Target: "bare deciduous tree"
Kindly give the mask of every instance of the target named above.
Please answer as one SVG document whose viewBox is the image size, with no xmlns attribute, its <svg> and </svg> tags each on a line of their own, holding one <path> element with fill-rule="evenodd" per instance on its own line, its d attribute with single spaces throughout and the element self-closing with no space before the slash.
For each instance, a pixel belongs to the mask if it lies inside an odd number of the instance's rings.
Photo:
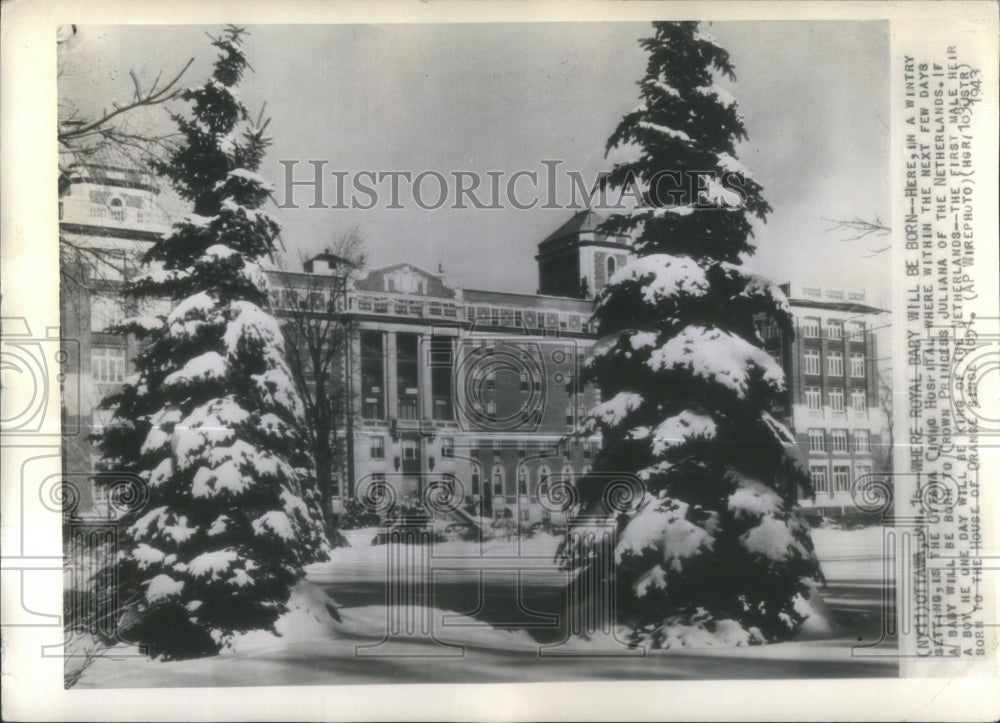
<svg viewBox="0 0 1000 723">
<path fill-rule="evenodd" d="M 824 221 L 834 224 L 828 231 L 844 234 L 840 241 L 845 242 L 850 242 L 886 236 L 891 233 L 891 228 L 887 225 L 876 215 L 872 221 L 858 218 L 848 220 L 823 218 Z M 867 257 L 875 256 L 890 249 L 892 245 L 887 243 L 875 248 L 869 247 Z"/>
<path fill-rule="evenodd" d="M 115 101 L 96 113 L 83 112 L 66 94 L 66 62 L 62 56 L 58 70 L 59 90 L 57 135 L 60 181 L 60 194 L 66 189 L 74 172 L 103 164 L 111 163 L 132 168 L 147 168 L 150 162 L 164 156 L 173 142 L 174 132 L 158 132 L 141 117 L 143 111 L 163 105 L 177 98 L 183 91 L 179 83 L 195 60 L 189 58 L 179 71 L 165 80 L 160 72 L 151 83 L 145 83 L 135 71 L 129 71 L 133 91 L 127 100 Z M 102 293 L 102 287 L 90 281 L 108 276 L 122 277 L 131 272 L 131 261 L 119 251 L 79 243 L 60 233 L 60 273 L 62 280 L 81 287 L 92 293 Z M 58 42 L 61 49 L 68 47 L 76 36 L 76 25 L 59 28 Z"/>
<path fill-rule="evenodd" d="M 331 264 L 330 275 L 288 273 L 288 262 L 278 262 L 284 271 L 279 284 L 282 300 L 274 312 L 281 322 L 287 338 L 286 356 L 306 412 L 306 433 L 314 460 L 328 534 L 335 537 L 331 504 L 333 482 L 339 476 L 343 476 L 347 453 L 346 440 L 350 432 L 350 388 L 347 383 L 345 359 L 354 328 L 344 306 L 347 282 L 364 267 L 363 238 L 356 227 L 338 236 L 324 254 Z"/>
<path fill-rule="evenodd" d="M 877 371 L 877 388 L 878 402 L 885 419 L 885 436 L 880 452 L 882 466 L 891 473 L 893 469 L 894 427 L 894 405 L 891 374 L 891 369 L 884 368 Z"/>
</svg>

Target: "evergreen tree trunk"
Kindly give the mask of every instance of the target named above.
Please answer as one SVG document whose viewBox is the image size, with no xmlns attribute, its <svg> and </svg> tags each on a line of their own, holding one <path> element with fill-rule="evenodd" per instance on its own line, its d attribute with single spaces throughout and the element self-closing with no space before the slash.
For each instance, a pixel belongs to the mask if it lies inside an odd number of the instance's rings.
<svg viewBox="0 0 1000 723">
<path fill-rule="evenodd" d="M 625 116 L 607 144 L 630 159 L 617 164 L 609 176 L 609 185 L 639 200 L 632 209 L 609 217 L 602 230 L 629 239 L 635 256 L 612 277 L 598 298 L 595 314 L 601 336 L 585 366 L 585 380 L 599 386 L 603 402 L 591 411 L 586 433 L 600 432 L 604 443 L 594 462 L 594 474 L 578 483 L 584 513 L 618 514 L 604 503 L 613 474 L 636 475 L 645 489 L 640 502 L 619 516 L 620 533 L 614 555 L 619 621 L 629 628 L 634 642 L 658 646 L 759 643 L 790 637 L 801 624 L 800 598 L 807 594 L 806 579 L 820 576 L 807 525 L 797 511 L 795 488 L 810 490 L 809 478 L 793 458 L 793 438 L 768 411 L 785 390 L 781 366 L 765 352 L 754 322 L 762 314 L 777 320 L 786 334 L 792 333 L 788 303 L 776 285 L 743 269 L 743 259 L 753 253 L 751 218 L 763 220 L 770 209 L 759 186 L 736 158 L 736 143 L 746 136 L 736 102 L 715 82 L 718 75 L 734 78 L 728 54 L 692 22 L 657 22 L 652 37 L 642 42 L 649 55 L 639 106 Z M 563 549 L 564 562 L 589 559 L 577 550 Z"/>
</svg>

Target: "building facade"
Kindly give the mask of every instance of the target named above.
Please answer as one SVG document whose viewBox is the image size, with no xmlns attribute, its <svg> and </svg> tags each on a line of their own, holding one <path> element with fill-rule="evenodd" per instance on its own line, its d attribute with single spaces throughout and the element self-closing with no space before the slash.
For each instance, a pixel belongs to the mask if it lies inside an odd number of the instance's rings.
<svg viewBox="0 0 1000 723">
<path fill-rule="evenodd" d="M 352 276 L 327 252 L 308 259 L 301 272 L 272 271 L 271 310 L 280 319 L 302 312 L 304 298 L 311 313 L 336 317 L 350 334 L 331 372 L 347 400 L 337 434 L 341 452 L 329 495 L 334 511 L 343 511 L 348 501 L 389 495 L 401 504 L 416 503 L 432 490 L 452 496 L 474 517 L 509 516 L 523 523 L 562 522 L 566 487 L 588 471 L 601 440 L 574 434 L 590 408 L 599 401 L 598 391 L 579 384 L 581 366 L 596 337 L 591 322 L 593 299 L 628 258 L 629 246 L 597 232 L 601 217 L 584 209 L 538 244 L 538 294 L 524 294 L 466 288 L 414 263 L 398 263 Z M 864 303 L 864 293 L 786 285 L 795 321 L 795 338 L 784 338 L 773 324 L 761 319 L 759 330 L 768 351 L 783 362 L 789 393 L 778 409 L 806 456 L 816 490 L 816 501 L 805 501 L 820 511 L 849 508 L 851 485 L 865 474 L 883 472 L 888 455 L 879 455 L 885 420 L 878 403 L 875 329 L 882 311 Z M 135 342 L 106 332 L 109 326 L 133 314 L 155 314 L 166 309 L 132 309 L 123 303 L 119 291 L 144 249 L 170 226 L 159 206 L 157 186 L 147 176 L 113 169 L 92 168 L 68 177 L 60 202 L 60 233 L 83 261 L 75 279 L 62 284 L 62 336 L 78 341 L 77 364 L 68 371 L 79 376 L 80 398 L 65 399 L 65 412 L 89 431 L 99 431 L 108 418 L 98 402 L 129 374 Z M 81 435 L 65 441 L 64 462 L 67 471 L 92 471 L 97 458 L 92 445 Z M 114 514 L 99 488 L 81 490 L 81 508 Z"/>
<path fill-rule="evenodd" d="M 578 384 L 583 359 L 595 339 L 590 324 L 593 297 L 627 256 L 627 247 L 595 234 L 596 215 L 584 210 L 539 245 L 539 293 L 533 295 L 463 288 L 410 262 L 375 269 L 347 284 L 341 300 L 333 304 L 352 330 L 352 340 L 342 366 L 349 399 L 346 454 L 335 496 L 341 508 L 348 499 L 369 497 L 372 488 L 390 488 L 396 500 L 417 502 L 430 486 L 442 485 L 463 500 L 473 516 L 508 516 L 524 523 L 563 522 L 563 489 L 589 470 L 599 439 L 571 437 L 597 400 L 596 390 Z M 317 294 L 315 280 L 276 272 L 271 304 L 278 316 L 293 314 L 305 293 Z M 336 259 L 325 253 L 306 262 L 305 269 L 330 276 L 328 296 L 316 301 L 330 306 L 338 276 Z M 572 276 L 554 273 L 551 252 L 572 271 Z"/>
<path fill-rule="evenodd" d="M 826 514 L 844 514 L 854 510 L 851 489 L 870 475 L 883 475 L 889 472 L 891 453 L 887 419 L 881 396 L 877 332 L 887 324 L 887 312 L 867 303 L 865 292 L 788 283 L 781 286 L 788 298 L 793 319 L 794 337 L 783 336 L 775 324 L 761 319 L 759 330 L 768 351 L 782 363 L 787 378 L 787 395 L 782 407 L 776 410 L 794 435 L 806 461 L 815 491 L 815 499 L 804 499 L 803 504 Z"/>
<path fill-rule="evenodd" d="M 59 218 L 60 244 L 60 324 L 66 361 L 63 400 L 64 427 L 81 433 L 63 437 L 63 472 L 72 479 L 83 479 L 96 468 L 97 451 L 87 439 L 87 434 L 100 431 L 110 414 L 99 408 L 101 400 L 123 382 L 132 367 L 132 355 L 138 350 L 134 341 L 108 332 L 109 328 L 129 316 L 165 312 L 154 304 L 141 310 L 127 304 L 120 295 L 124 282 L 139 270 L 139 257 L 169 228 L 171 220 L 161 206 L 159 186 L 150 174 L 95 164 L 70 167 L 60 181 Z M 77 484 L 78 509 L 105 517 L 115 515 L 105 491 L 90 480 L 85 484 Z"/>
</svg>

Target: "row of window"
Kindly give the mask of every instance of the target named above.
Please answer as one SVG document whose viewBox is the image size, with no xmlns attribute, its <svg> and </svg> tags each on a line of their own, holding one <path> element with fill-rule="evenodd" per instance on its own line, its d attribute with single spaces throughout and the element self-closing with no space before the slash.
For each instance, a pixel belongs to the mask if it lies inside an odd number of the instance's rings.
<svg viewBox="0 0 1000 723">
<path fill-rule="evenodd" d="M 523 465 L 518 468 L 517 477 L 517 494 L 525 496 L 532 494 L 536 496 L 544 496 L 548 491 L 549 483 L 560 482 L 571 484 L 577 476 L 571 465 L 563 465 L 558 475 L 554 476 L 549 465 L 541 464 L 534 477 L 529 469 Z M 496 464 L 490 469 L 489 483 L 485 491 L 495 496 L 506 496 L 506 472 L 502 465 Z M 480 495 L 484 493 L 480 470 L 476 467 L 471 471 L 469 495 Z M 372 485 L 377 487 L 386 485 L 386 474 L 377 472 L 370 475 Z M 453 474 L 445 473 L 440 475 L 445 482 L 455 484 L 457 478 Z M 580 476 L 588 474 L 592 468 L 586 464 L 581 470 Z M 532 479 L 537 480 L 537 486 L 532 486 Z"/>
<path fill-rule="evenodd" d="M 829 466 L 823 465 L 810 465 L 810 476 L 816 493 L 850 492 L 852 479 L 850 466 L 844 465 L 833 465 L 831 476 Z M 871 466 L 863 465 L 857 465 L 853 479 L 858 479 L 872 472 Z"/>
<path fill-rule="evenodd" d="M 588 316 L 553 312 L 544 312 L 498 307 L 469 305 L 465 307 L 465 317 L 467 321 L 475 323 L 480 326 L 492 326 L 512 328 L 531 328 L 581 332 L 588 332 Z M 360 311 L 422 317 L 426 315 L 447 318 L 455 318 L 459 316 L 460 308 L 454 304 L 443 302 L 429 302 L 399 299 L 395 300 L 368 296 L 360 296 L 350 303 Z M 283 303 L 287 307 L 295 304 Z"/>
<path fill-rule="evenodd" d="M 825 337 L 839 339 L 846 336 L 852 340 L 863 341 L 865 336 L 866 324 L 862 321 L 845 322 L 839 319 L 827 319 L 825 326 Z M 820 338 L 824 329 L 822 321 L 819 317 L 804 317 L 801 326 L 802 335 L 807 338 Z"/>
<path fill-rule="evenodd" d="M 90 331 L 95 332 L 103 332 L 114 326 L 123 322 L 126 317 L 126 310 L 123 300 L 95 295 L 89 299 L 90 317 Z M 140 301 L 138 316 L 153 316 L 170 313 L 170 305 L 168 301 L 157 299 Z"/>
<path fill-rule="evenodd" d="M 835 412 L 841 412 L 845 410 L 845 389 L 838 387 L 827 389 L 827 405 Z M 822 409 L 822 396 L 821 389 L 816 386 L 807 386 L 804 390 L 804 399 L 809 410 L 818 411 Z M 855 389 L 850 392 L 851 408 L 856 412 L 863 413 L 867 411 L 867 397 L 864 389 Z"/>
<path fill-rule="evenodd" d="M 588 332 L 588 317 L 583 315 L 552 312 L 545 312 L 497 307 L 475 306 L 466 306 L 466 320 L 481 326 L 495 326 L 521 328 L 531 328 L 567 331 Z"/>
<path fill-rule="evenodd" d="M 529 448 L 533 455 L 540 453 L 549 456 L 554 456 L 557 452 L 557 446 L 546 442 L 528 443 L 519 439 L 516 443 L 519 457 L 523 458 L 527 456 Z M 377 460 L 385 459 L 385 438 L 380 435 L 370 435 L 369 440 L 369 458 Z M 414 460 L 419 459 L 419 446 L 417 440 L 405 439 L 401 442 L 402 456 L 404 460 Z M 442 458 L 454 458 L 454 437 L 439 437 L 440 453 Z M 582 454 L 584 459 L 591 459 L 597 447 L 597 443 L 581 442 Z M 503 448 L 513 446 L 513 443 L 501 443 L 492 446 L 492 455 L 494 459 L 499 459 Z M 570 445 L 563 445 L 563 458 L 569 459 L 571 450 Z"/>
<path fill-rule="evenodd" d="M 273 309 L 302 309 L 310 311 L 338 311 L 342 305 L 342 294 L 332 289 L 314 288 L 316 289 L 270 289 L 269 294 L 269 303 Z"/>
<path fill-rule="evenodd" d="M 827 351 L 826 357 L 827 375 L 834 377 L 842 377 L 844 373 L 844 357 L 843 352 L 836 350 Z M 803 358 L 804 374 L 821 375 L 821 355 L 819 350 L 808 349 L 804 351 Z M 865 378 L 865 353 L 851 353 L 850 358 L 850 377 L 855 378 Z"/>
<path fill-rule="evenodd" d="M 849 444 L 849 432 L 845 429 L 834 429 L 829 431 L 830 449 L 836 453 L 847 453 L 851 451 Z M 809 452 L 827 452 L 826 433 L 823 429 L 809 428 L 808 433 Z M 866 430 L 854 430 L 853 435 L 853 451 L 857 453 L 870 453 L 870 432 Z"/>
</svg>

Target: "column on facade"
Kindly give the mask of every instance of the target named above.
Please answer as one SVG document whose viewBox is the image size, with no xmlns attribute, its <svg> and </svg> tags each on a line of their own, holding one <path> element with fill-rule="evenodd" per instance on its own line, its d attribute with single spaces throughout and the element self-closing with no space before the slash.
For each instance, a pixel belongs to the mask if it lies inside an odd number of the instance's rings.
<svg viewBox="0 0 1000 723">
<path fill-rule="evenodd" d="M 385 332 L 385 372 L 386 384 L 385 388 L 386 404 L 386 413 L 389 418 L 398 418 L 398 383 L 396 371 L 397 359 L 396 333 L 392 332 Z"/>
<path fill-rule="evenodd" d="M 431 334 L 421 333 L 418 342 L 418 370 L 419 378 L 418 393 L 420 417 L 425 420 L 433 419 L 432 383 L 430 362 Z"/>
</svg>

